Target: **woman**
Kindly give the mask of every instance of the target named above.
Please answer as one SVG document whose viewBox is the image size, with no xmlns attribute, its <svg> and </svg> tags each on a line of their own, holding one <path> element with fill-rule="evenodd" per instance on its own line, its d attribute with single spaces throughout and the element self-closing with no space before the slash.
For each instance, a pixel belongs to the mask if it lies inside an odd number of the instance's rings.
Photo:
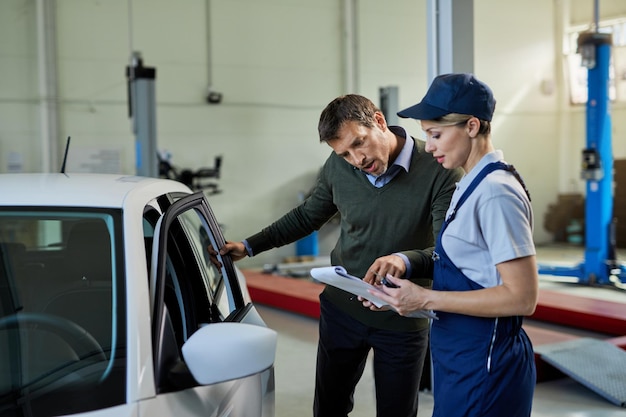
<svg viewBox="0 0 626 417">
<path fill-rule="evenodd" d="M 490 88 L 470 74 L 447 74 L 436 77 L 421 102 L 398 113 L 400 117 L 419 119 L 427 138 L 426 149 L 447 169 L 462 167 L 466 174 L 458 184 L 435 247 L 433 288 L 429 290 L 402 279 L 386 277 L 399 288 L 384 287 L 385 294 L 375 293 L 404 316 L 418 310 L 434 310 L 439 318 L 431 323 L 431 349 L 433 364 L 434 416 L 530 416 L 536 375 L 532 345 L 522 327 L 522 317 L 533 313 L 537 302 L 538 278 L 532 234 L 533 219 L 530 198 L 522 180 L 512 166 L 504 163 L 502 152 L 494 149 L 491 140 L 491 122 L 496 103 Z M 363 305 L 377 309 L 366 301 Z"/>
</svg>

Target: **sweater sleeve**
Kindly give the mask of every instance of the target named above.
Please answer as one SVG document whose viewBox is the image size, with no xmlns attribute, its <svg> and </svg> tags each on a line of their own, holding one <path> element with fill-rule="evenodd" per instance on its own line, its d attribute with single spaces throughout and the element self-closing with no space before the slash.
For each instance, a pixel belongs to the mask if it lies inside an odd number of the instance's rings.
<svg viewBox="0 0 626 417">
<path fill-rule="evenodd" d="M 262 230 L 246 239 L 254 255 L 258 254 L 267 250 L 285 245 L 296 241 L 319 229 L 337 213 L 337 207 L 333 204 L 332 187 L 328 179 L 329 165 L 327 161 L 320 172 L 315 185 L 309 197 L 302 203 Z"/>
</svg>

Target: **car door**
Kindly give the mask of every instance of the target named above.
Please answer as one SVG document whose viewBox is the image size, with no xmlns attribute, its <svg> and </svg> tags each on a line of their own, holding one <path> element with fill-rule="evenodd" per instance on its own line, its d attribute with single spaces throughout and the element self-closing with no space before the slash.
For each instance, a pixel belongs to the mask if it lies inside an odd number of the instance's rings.
<svg viewBox="0 0 626 417">
<path fill-rule="evenodd" d="M 205 415 L 214 416 L 274 416 L 274 376 L 275 332 L 267 328 L 253 305 L 244 296 L 245 288 L 230 257 L 211 254 L 209 247 L 219 248 L 225 243 L 222 231 L 206 199 L 201 192 L 181 198 L 172 204 L 156 224 L 152 252 L 150 284 L 152 316 L 153 353 L 156 397 L 142 402 L 139 413 L 144 416 L 173 415 L 180 417 Z M 200 347 L 201 354 L 192 360 L 190 352 L 194 343 Z"/>
</svg>

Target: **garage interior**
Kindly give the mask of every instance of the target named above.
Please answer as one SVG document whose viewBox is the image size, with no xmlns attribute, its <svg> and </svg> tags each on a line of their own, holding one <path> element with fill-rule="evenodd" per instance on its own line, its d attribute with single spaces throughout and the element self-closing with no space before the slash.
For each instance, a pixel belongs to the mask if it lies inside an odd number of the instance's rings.
<svg viewBox="0 0 626 417">
<path fill-rule="evenodd" d="M 525 325 L 535 346 L 538 379 L 533 416 L 621 416 L 626 405 L 626 366 L 614 378 L 598 372 L 607 362 L 585 362 L 594 358 L 622 364 L 626 348 L 625 282 L 621 263 L 626 257 L 626 2 L 618 0 L 396 0 L 392 3 L 351 0 L 197 0 L 182 2 L 143 0 L 2 0 L 0 8 L 0 172 L 56 172 L 99 172 L 171 177 L 206 193 L 229 240 L 242 240 L 303 201 L 330 149 L 318 141 L 317 122 L 324 105 L 338 95 L 356 92 L 380 104 L 390 123 L 404 126 L 415 138 L 424 138 L 418 122 L 396 118 L 394 113 L 421 98 L 434 74 L 450 71 L 471 71 L 492 86 L 498 101 L 492 139 L 522 174 L 533 196 L 538 259 L 543 269 L 539 307 Z M 338 235 L 337 222 L 330 221 L 311 238 L 240 261 L 252 296 L 268 325 L 279 332 L 276 372 L 276 416 L 308 415 L 312 406 L 320 285 L 309 276 L 310 267 L 326 264 Z M 603 79 L 610 111 L 609 151 L 594 153 L 604 164 L 600 167 L 590 163 L 587 97 L 592 86 L 576 45 L 581 32 L 611 33 L 609 75 Z M 373 382 L 369 366 L 356 392 L 354 417 L 373 415 Z M 573 370 L 552 357 L 555 345 L 575 349 L 574 362 L 592 363 L 591 369 Z M 427 388 L 420 393 L 420 416 L 431 415 L 432 399 Z M 599 180 L 597 172 L 610 182 L 600 195 L 591 196 L 589 185 Z M 590 214 L 590 200 L 602 205 L 601 215 Z M 590 237 L 602 239 L 600 251 L 589 244 Z M 597 267 L 609 272 L 599 275 L 589 270 Z M 592 353 L 601 340 L 600 353 Z"/>
</svg>

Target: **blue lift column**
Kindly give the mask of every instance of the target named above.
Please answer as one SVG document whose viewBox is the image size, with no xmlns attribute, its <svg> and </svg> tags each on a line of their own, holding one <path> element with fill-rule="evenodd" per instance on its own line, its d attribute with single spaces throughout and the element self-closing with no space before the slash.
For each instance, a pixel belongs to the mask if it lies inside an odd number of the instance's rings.
<svg viewBox="0 0 626 417">
<path fill-rule="evenodd" d="M 594 32 L 580 34 L 578 43 L 583 65 L 588 68 L 588 97 L 586 107 L 586 147 L 583 151 L 581 177 L 586 180 L 585 235 L 585 256 L 581 279 L 583 283 L 604 285 L 610 282 L 611 261 L 614 257 L 611 238 L 613 218 L 613 162 L 609 91 L 609 72 L 612 38 L 610 34 Z"/>
<path fill-rule="evenodd" d="M 621 289 L 626 289 L 626 267 L 616 261 L 613 215 L 613 163 L 609 87 L 609 73 L 612 39 L 611 35 L 595 31 L 581 34 L 577 45 L 582 57 L 582 64 L 588 68 L 588 98 L 586 108 L 586 147 L 582 153 L 582 179 L 586 180 L 585 219 L 585 246 L 584 261 L 575 267 L 539 265 L 539 274 L 577 278 L 578 283 L 590 285 L 611 285 Z"/>
</svg>

